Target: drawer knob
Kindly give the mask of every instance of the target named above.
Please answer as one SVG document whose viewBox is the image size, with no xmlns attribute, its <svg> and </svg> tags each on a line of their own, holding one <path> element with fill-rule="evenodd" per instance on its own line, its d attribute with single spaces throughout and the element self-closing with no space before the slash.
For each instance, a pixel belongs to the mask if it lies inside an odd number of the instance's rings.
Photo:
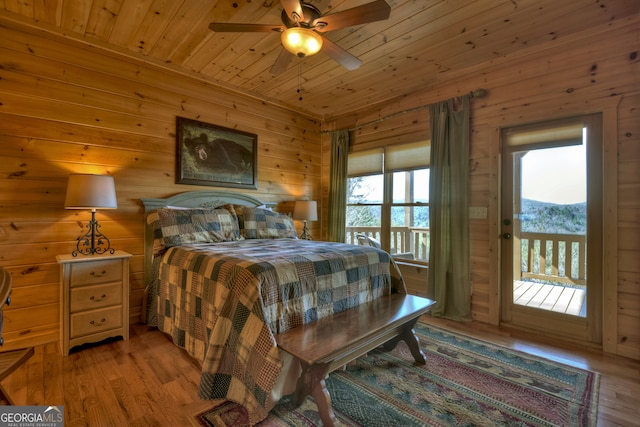
<svg viewBox="0 0 640 427">
<path fill-rule="evenodd" d="M 91 301 L 97 302 L 101 301 L 105 299 L 107 295 L 105 294 L 100 295 L 102 296 L 97 297 L 92 295 L 90 298 Z"/>
<path fill-rule="evenodd" d="M 106 322 L 106 318 L 102 318 L 99 322 L 92 320 L 90 323 L 91 325 L 97 327 L 101 326 Z"/>
<path fill-rule="evenodd" d="M 90 273 L 91 276 L 96 277 L 101 277 L 105 275 L 106 274 L 106 270 L 102 270 L 101 272 L 97 272 L 93 271 Z"/>
</svg>

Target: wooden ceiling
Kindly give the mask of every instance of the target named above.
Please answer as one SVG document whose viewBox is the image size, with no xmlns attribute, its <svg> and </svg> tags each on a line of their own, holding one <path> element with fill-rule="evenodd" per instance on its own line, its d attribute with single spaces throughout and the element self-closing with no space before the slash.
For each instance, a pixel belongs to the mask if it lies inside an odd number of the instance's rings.
<svg viewBox="0 0 640 427">
<path fill-rule="evenodd" d="M 638 13 L 640 1 L 630 0 L 386 0 L 391 7 L 390 19 L 328 32 L 324 35 L 364 63 L 358 70 L 348 71 L 322 53 L 303 59 L 295 58 L 285 73 L 275 76 L 269 71 L 281 50 L 279 33 L 215 33 L 208 29 L 209 22 L 280 24 L 282 7 L 279 0 L 0 0 L 0 13 L 5 17 L 131 55 L 171 68 L 179 68 L 214 83 L 307 112 L 326 119 L 394 100 L 408 93 L 443 82 L 467 69 L 546 43 L 561 43 L 562 37 Z M 371 0 L 308 0 L 326 15 L 364 4 Z"/>
</svg>

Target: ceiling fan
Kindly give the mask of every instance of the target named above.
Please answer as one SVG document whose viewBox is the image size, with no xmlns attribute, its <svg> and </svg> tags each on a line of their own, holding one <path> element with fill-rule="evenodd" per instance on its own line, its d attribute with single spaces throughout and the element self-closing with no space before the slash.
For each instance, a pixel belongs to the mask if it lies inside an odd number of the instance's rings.
<svg viewBox="0 0 640 427">
<path fill-rule="evenodd" d="M 279 74 L 286 70 L 294 55 L 300 57 L 310 56 L 321 50 L 345 68 L 352 71 L 361 65 L 361 61 L 322 35 L 325 32 L 356 25 L 388 19 L 390 12 L 390 7 L 385 0 L 376 0 L 366 4 L 342 11 L 327 15 L 323 15 L 317 8 L 309 3 L 298 0 L 280 0 L 283 7 L 281 18 L 282 25 L 227 23 L 212 22 L 208 28 L 216 32 L 267 32 L 271 31 L 280 32 L 282 43 L 284 48 L 269 71 L 273 74 Z"/>
</svg>

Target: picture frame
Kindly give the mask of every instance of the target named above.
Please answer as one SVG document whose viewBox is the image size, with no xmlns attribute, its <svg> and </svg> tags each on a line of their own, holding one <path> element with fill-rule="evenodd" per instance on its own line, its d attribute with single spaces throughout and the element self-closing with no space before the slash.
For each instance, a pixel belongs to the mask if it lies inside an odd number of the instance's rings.
<svg viewBox="0 0 640 427">
<path fill-rule="evenodd" d="M 177 149 L 176 166 L 176 184 L 182 184 L 253 189 L 257 189 L 257 135 L 178 116 L 176 122 L 176 145 Z"/>
</svg>

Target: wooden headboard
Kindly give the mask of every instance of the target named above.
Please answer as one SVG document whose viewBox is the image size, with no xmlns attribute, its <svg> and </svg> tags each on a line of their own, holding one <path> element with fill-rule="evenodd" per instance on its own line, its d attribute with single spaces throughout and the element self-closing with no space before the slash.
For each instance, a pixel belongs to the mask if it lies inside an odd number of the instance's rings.
<svg viewBox="0 0 640 427">
<path fill-rule="evenodd" d="M 151 270 L 153 258 L 153 236 L 150 228 L 146 222 L 147 212 L 156 209 L 169 206 L 192 208 L 204 207 L 213 208 L 227 204 L 235 204 L 249 206 L 262 206 L 266 204 L 255 197 L 245 194 L 225 191 L 202 190 L 204 191 L 193 191 L 182 193 L 166 198 L 141 198 L 144 208 L 144 221 L 145 225 L 144 230 L 144 264 L 145 286 L 148 286 L 151 276 Z M 276 204 L 267 204 L 268 207 L 272 207 Z"/>
</svg>

